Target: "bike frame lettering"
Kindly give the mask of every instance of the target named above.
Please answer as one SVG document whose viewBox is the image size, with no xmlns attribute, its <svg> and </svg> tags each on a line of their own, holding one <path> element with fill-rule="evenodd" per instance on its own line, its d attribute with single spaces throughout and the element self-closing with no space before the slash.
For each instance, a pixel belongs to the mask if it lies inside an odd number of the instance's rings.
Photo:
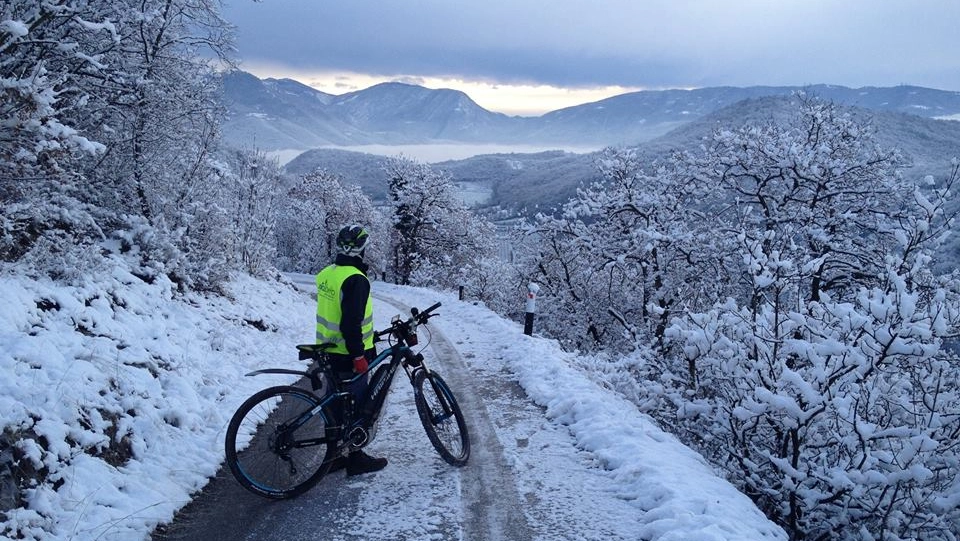
<svg viewBox="0 0 960 541">
<path fill-rule="evenodd" d="M 349 380 L 345 380 L 343 384 L 351 384 L 373 373 L 376 367 L 386 362 L 390 365 L 384 369 L 388 371 L 385 376 L 378 381 L 376 387 L 368 390 L 365 397 L 369 404 L 377 405 L 376 409 L 370 412 L 370 420 L 377 418 L 384 402 L 381 398 L 389 391 L 396 373 L 401 365 L 401 359 L 410 352 L 409 347 L 397 344 L 380 353 L 372 362 L 367 372 L 355 376 Z M 342 400 L 351 395 L 347 392 L 340 392 L 327 395 L 318 406 L 309 412 L 307 417 L 315 415 L 324 407 L 328 406 L 337 400 Z M 356 421 L 362 422 L 363 418 Z"/>
<path fill-rule="evenodd" d="M 368 370 L 367 374 L 372 374 L 376 366 L 385 361 L 389 363 L 388 370 L 384 377 L 380 378 L 375 387 L 368 390 L 366 398 L 368 404 L 375 406 L 375 409 L 369 412 L 371 420 L 377 418 L 384 402 L 383 398 L 389 390 L 397 371 L 401 365 L 401 358 L 410 349 L 401 345 L 395 345 L 383 351 L 375 360 L 372 367 Z M 350 381 L 354 380 L 365 375 L 359 375 Z"/>
</svg>

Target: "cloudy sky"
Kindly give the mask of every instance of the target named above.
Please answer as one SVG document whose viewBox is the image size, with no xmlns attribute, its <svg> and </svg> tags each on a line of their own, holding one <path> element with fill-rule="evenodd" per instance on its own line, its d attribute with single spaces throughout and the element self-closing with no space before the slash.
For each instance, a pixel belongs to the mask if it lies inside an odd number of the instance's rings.
<svg viewBox="0 0 960 541">
<path fill-rule="evenodd" d="M 290 77 L 329 93 L 340 94 L 385 81 L 403 81 L 430 87 L 462 89 L 486 109 L 512 114 L 536 114 L 633 90 L 717 86 L 835 84 L 853 87 L 911 84 L 960 92 L 960 0 L 355 0 L 230 0 L 223 13 L 235 26 L 240 67 L 261 77 Z"/>
</svg>

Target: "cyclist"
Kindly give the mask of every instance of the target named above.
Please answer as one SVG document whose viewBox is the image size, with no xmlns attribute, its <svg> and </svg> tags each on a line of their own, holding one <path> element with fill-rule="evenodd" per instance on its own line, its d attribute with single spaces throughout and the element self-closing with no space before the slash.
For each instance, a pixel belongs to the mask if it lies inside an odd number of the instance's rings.
<svg viewBox="0 0 960 541">
<path fill-rule="evenodd" d="M 366 274 L 369 266 L 362 261 L 369 238 L 368 232 L 361 225 L 347 225 L 340 230 L 336 239 L 337 253 L 334 263 L 321 270 L 316 276 L 317 292 L 317 315 L 316 337 L 317 343 L 332 342 L 336 346 L 331 351 L 331 364 L 338 378 L 345 380 L 367 370 L 369 361 L 375 357 L 371 286 Z M 349 453 L 344 465 L 342 460 L 334 463 L 330 471 L 346 466 L 348 476 L 378 471 L 387 466 L 387 459 L 370 457 L 360 449 Z M 359 378 L 350 389 L 359 408 L 368 385 L 367 378 Z"/>
</svg>

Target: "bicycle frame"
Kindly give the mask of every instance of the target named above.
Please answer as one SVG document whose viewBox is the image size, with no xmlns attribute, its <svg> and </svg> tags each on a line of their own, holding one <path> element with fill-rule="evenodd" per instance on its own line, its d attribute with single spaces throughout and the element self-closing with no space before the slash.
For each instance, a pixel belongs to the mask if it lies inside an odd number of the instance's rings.
<svg viewBox="0 0 960 541">
<path fill-rule="evenodd" d="M 377 355 L 365 372 L 340 383 L 341 387 L 354 384 L 363 378 L 370 377 L 367 389 L 359 404 L 352 404 L 354 410 L 349 412 L 352 397 L 351 393 L 344 391 L 329 394 L 320 404 L 328 406 L 339 400 L 347 404 L 348 411 L 344 418 L 350 422 L 344 426 L 344 436 L 350 445 L 358 447 L 366 445 L 375 436 L 383 406 L 398 370 L 402 365 L 411 382 L 417 369 L 422 369 L 422 355 L 416 354 L 405 344 L 398 343 L 389 347 Z M 409 361 L 419 357 L 418 367 L 411 369 Z"/>
<path fill-rule="evenodd" d="M 302 358 L 316 358 L 321 364 L 315 370 L 307 371 L 273 368 L 263 369 L 248 373 L 248 376 L 270 373 L 293 374 L 309 378 L 314 392 L 324 387 L 320 374 L 333 383 L 333 389 L 319 397 L 319 404 L 286 426 L 284 433 L 293 432 L 317 414 L 339 402 L 344 404 L 344 419 L 335 420 L 339 423 L 330 427 L 340 429 L 328 439 L 343 440 L 348 446 L 358 448 L 365 446 L 374 437 L 385 400 L 398 370 L 402 366 L 412 384 L 418 371 L 425 370 L 422 354 L 416 353 L 401 339 L 379 353 L 371 362 L 367 370 L 346 380 L 337 380 L 322 351 L 308 354 L 302 349 Z M 360 404 L 356 404 L 352 393 L 344 389 L 367 377 L 371 378 Z M 297 441 L 297 448 L 320 444 L 320 440 Z M 361 407 L 360 416 L 356 415 L 356 407 Z"/>
</svg>

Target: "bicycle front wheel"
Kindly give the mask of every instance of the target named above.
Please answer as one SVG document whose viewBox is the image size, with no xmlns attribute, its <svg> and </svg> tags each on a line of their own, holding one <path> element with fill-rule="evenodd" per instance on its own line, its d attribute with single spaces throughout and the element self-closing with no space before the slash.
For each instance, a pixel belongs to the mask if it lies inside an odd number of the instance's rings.
<svg viewBox="0 0 960 541">
<path fill-rule="evenodd" d="M 336 442 L 327 437 L 327 426 L 332 418 L 328 412 L 319 409 L 319 398 L 306 390 L 291 386 L 270 387 L 253 395 L 240 406 L 228 425 L 225 447 L 227 463 L 233 475 L 244 488 L 260 496 L 272 499 L 283 499 L 295 497 L 315 485 L 327 472 L 336 452 Z"/>
<path fill-rule="evenodd" d="M 438 374 L 425 370 L 420 370 L 414 379 L 415 401 L 419 417 L 430 441 L 442 458 L 448 463 L 455 466 L 464 466 L 470 455 L 470 444 L 466 424 L 460 408 L 448 385 Z"/>
</svg>

